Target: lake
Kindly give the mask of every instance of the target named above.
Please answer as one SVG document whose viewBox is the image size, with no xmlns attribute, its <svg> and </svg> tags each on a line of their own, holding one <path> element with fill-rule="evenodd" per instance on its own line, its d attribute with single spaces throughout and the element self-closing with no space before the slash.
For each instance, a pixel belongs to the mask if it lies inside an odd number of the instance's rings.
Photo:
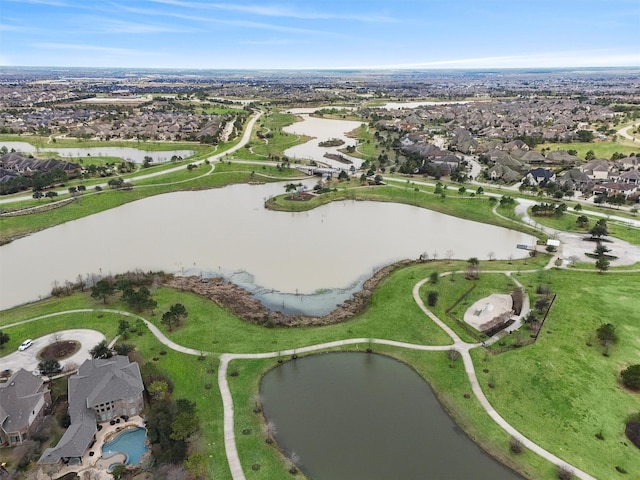
<svg viewBox="0 0 640 480">
<path fill-rule="evenodd" d="M 134 269 L 153 270 L 208 276 L 220 275 L 267 296 L 274 307 L 283 311 L 288 305 L 306 312 L 302 294 L 324 295 L 310 314 L 330 310 L 354 293 L 362 282 L 378 268 L 403 259 L 416 259 L 423 253 L 442 257 L 451 250 L 453 258 L 488 258 L 490 251 L 498 258 L 522 258 L 528 252 L 516 249 L 517 244 L 534 244 L 534 237 L 507 229 L 457 218 L 420 208 L 392 203 L 352 201 L 335 202 L 307 212 L 295 213 L 266 210 L 263 203 L 268 198 L 285 192 L 284 183 L 258 185 L 238 185 L 202 191 L 171 193 L 147 198 L 38 232 L 0 247 L 0 310 L 49 296 L 54 282 L 75 281 L 79 275 L 119 273 Z"/>
<path fill-rule="evenodd" d="M 441 407 L 430 387 L 418 373 L 403 363 L 381 355 L 351 352 L 314 355 L 288 362 L 269 371 L 262 380 L 260 392 L 264 415 L 273 429 L 275 438 L 285 454 L 306 474 L 315 480 L 387 480 L 391 479 L 414 480 L 464 480 L 473 479 L 513 480 L 522 478 L 487 455 L 460 430 Z M 464 368 L 461 363 L 455 368 Z"/>
<path fill-rule="evenodd" d="M 50 147 L 42 148 L 34 146 L 26 142 L 0 142 L 0 147 L 5 146 L 9 150 L 14 149 L 18 152 L 26 153 L 47 152 L 55 152 L 62 157 L 74 161 L 80 158 L 89 156 L 108 157 L 117 157 L 129 162 L 139 163 L 143 163 L 146 156 L 151 157 L 154 163 L 160 163 L 169 162 L 174 155 L 186 159 L 195 153 L 191 150 L 148 151 L 132 147 L 104 147 L 70 148 Z"/>
<path fill-rule="evenodd" d="M 284 132 L 299 135 L 314 137 L 307 142 L 290 148 L 284 151 L 284 154 L 293 159 L 299 158 L 312 160 L 338 168 L 348 169 L 350 165 L 326 158 L 325 153 L 341 155 L 351 161 L 354 167 L 358 169 L 364 160 L 339 152 L 339 149 L 343 149 L 349 146 L 357 146 L 357 139 L 347 137 L 345 134 L 361 126 L 362 122 L 355 121 L 328 119 L 310 116 L 307 109 L 292 109 L 287 112 L 298 115 L 303 120 L 282 128 Z M 337 147 L 321 147 L 318 143 L 336 138 L 341 140 L 345 143 Z"/>
</svg>

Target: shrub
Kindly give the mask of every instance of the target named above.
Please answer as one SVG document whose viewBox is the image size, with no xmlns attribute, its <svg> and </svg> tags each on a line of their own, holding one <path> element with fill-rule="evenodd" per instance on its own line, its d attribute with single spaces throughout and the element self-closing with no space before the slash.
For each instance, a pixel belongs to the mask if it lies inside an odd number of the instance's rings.
<svg viewBox="0 0 640 480">
<path fill-rule="evenodd" d="M 437 291 L 429 291 L 427 298 L 428 305 L 432 307 L 436 305 L 438 300 L 439 295 Z"/>
<path fill-rule="evenodd" d="M 637 447 L 640 448 L 640 421 L 630 420 L 626 425 L 625 434 L 630 441 Z"/>
<path fill-rule="evenodd" d="M 511 437 L 510 440 L 510 450 L 514 453 L 519 454 L 521 453 L 523 449 L 523 445 L 521 441 L 515 437 Z"/>
<path fill-rule="evenodd" d="M 597 329 L 596 333 L 598 338 L 602 344 L 602 345 L 606 345 L 610 343 L 615 343 L 617 340 L 617 335 L 615 331 L 615 326 L 610 323 L 606 323 L 608 324 L 603 324 Z"/>
<path fill-rule="evenodd" d="M 557 471 L 557 475 L 559 480 L 571 480 L 573 477 L 573 471 L 569 468 L 565 466 L 558 466 Z"/>
<path fill-rule="evenodd" d="M 640 387 L 640 364 L 635 364 L 628 367 L 621 372 L 622 381 L 625 386 L 636 389 Z"/>
</svg>

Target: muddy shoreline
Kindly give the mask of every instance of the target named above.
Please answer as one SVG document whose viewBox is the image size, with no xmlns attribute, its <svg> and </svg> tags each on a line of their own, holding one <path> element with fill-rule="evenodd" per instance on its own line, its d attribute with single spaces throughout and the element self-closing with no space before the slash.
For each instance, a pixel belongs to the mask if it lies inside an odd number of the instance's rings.
<svg viewBox="0 0 640 480">
<path fill-rule="evenodd" d="M 248 291 L 219 277 L 202 279 L 197 276 L 173 277 L 165 281 L 165 285 L 177 289 L 201 295 L 215 302 L 235 315 L 249 322 L 270 327 L 279 326 L 283 327 L 316 326 L 333 324 L 343 322 L 364 311 L 368 305 L 374 290 L 384 278 L 397 269 L 417 262 L 412 260 L 405 260 L 386 266 L 375 272 L 373 276 L 364 282 L 362 290 L 354 294 L 352 298 L 342 303 L 335 309 L 326 315 L 318 317 L 299 315 L 284 315 L 280 312 L 269 310 Z"/>
</svg>

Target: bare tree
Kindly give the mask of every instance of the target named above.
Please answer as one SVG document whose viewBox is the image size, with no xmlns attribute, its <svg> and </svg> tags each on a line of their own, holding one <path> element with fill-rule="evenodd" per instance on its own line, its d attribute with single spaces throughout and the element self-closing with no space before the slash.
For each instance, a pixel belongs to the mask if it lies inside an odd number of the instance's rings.
<svg viewBox="0 0 640 480">
<path fill-rule="evenodd" d="M 62 338 L 62 336 L 61 332 L 57 331 L 51 335 L 52 343 L 56 345 L 58 345 L 60 342 Z"/>
<path fill-rule="evenodd" d="M 452 258 L 454 255 L 454 251 L 450 249 L 448 250 L 447 250 L 445 254 L 447 261 L 447 263 L 450 263 Z"/>
<path fill-rule="evenodd" d="M 82 473 L 82 479 L 85 480 L 101 480 L 102 476 L 100 471 L 93 468 L 87 470 Z"/>
</svg>

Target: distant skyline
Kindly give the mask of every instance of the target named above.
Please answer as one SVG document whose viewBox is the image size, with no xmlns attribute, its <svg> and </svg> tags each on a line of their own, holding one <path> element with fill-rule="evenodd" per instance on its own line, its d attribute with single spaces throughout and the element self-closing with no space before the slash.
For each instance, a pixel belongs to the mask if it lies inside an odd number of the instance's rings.
<svg viewBox="0 0 640 480">
<path fill-rule="evenodd" d="M 400 69 L 618 67 L 640 66 L 640 42 L 637 33 L 640 22 L 640 0 L 386 0 L 224 1 L 180 0 L 0 0 L 0 66 L 17 66 L 230 69 Z"/>
</svg>

